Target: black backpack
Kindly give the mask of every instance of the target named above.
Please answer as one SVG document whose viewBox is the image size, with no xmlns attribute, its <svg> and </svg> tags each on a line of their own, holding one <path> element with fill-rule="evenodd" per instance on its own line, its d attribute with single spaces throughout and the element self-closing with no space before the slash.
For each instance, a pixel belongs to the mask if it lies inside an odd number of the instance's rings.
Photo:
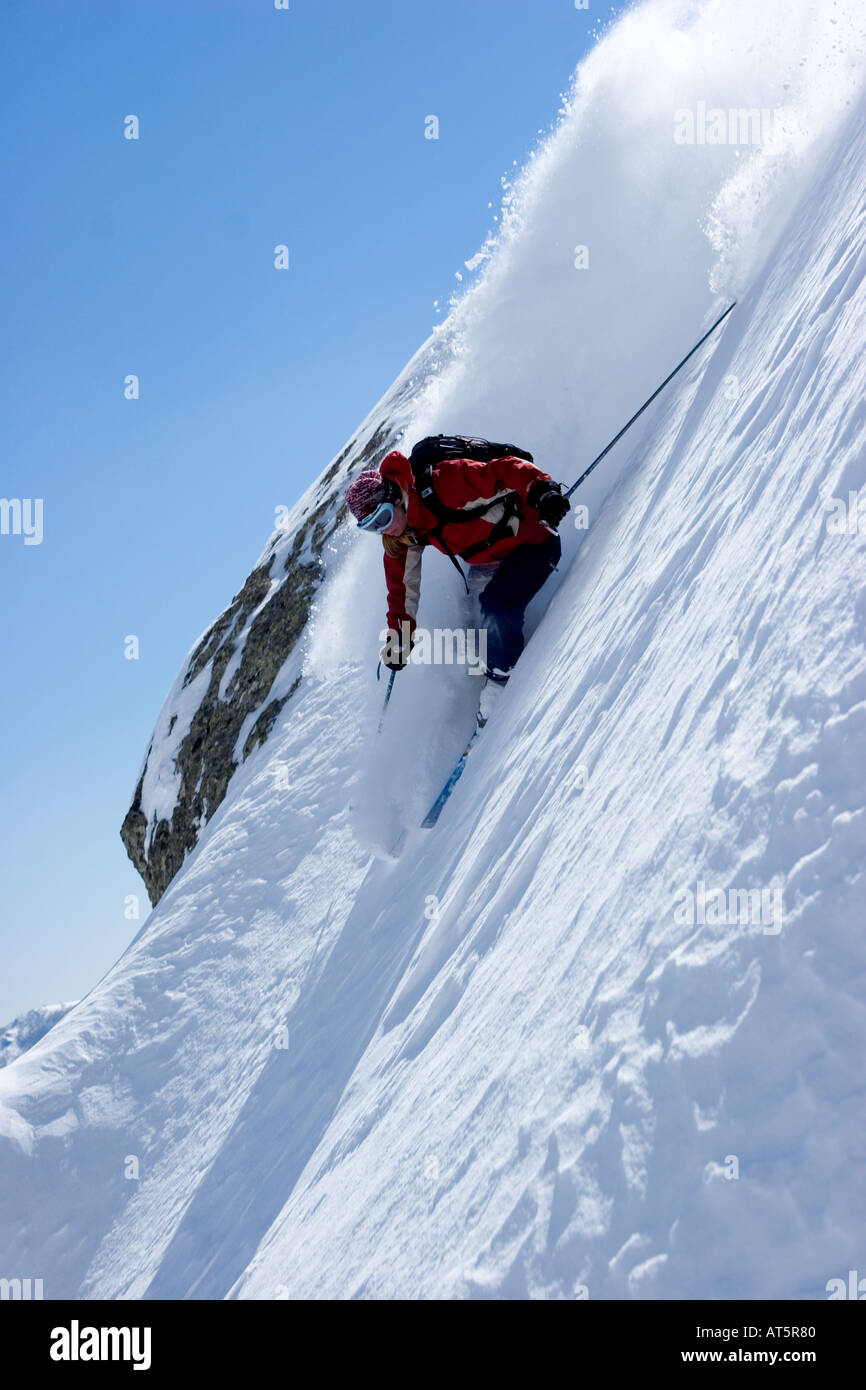
<svg viewBox="0 0 866 1390">
<path fill-rule="evenodd" d="M 441 502 L 433 489 L 432 470 L 435 465 L 447 460 L 466 459 L 481 462 L 488 462 L 507 456 L 515 456 L 528 462 L 534 462 L 532 454 L 513 445 L 494 443 L 482 438 L 457 436 L 435 435 L 424 438 L 413 446 L 409 460 L 418 493 L 425 505 L 443 522 L 463 522 L 474 521 L 490 507 L 489 501 L 475 508 L 454 510 Z"/>
<path fill-rule="evenodd" d="M 466 584 L 465 576 L 453 552 L 444 540 L 442 532 L 443 525 L 475 522 L 493 505 L 489 500 L 480 502 L 477 506 L 460 509 L 451 508 L 441 501 L 433 488 L 432 471 L 434 466 L 444 461 L 460 459 L 487 462 L 507 456 L 514 456 L 530 463 L 534 462 L 532 454 L 511 444 L 496 443 L 477 437 L 437 435 L 425 437 L 412 448 L 409 460 L 418 493 L 424 504 L 438 519 L 438 525 L 431 534 L 437 537 Z M 500 522 L 495 525 L 487 539 L 460 551 L 461 557 L 466 559 L 492 546 L 511 533 L 509 521 L 518 511 L 517 496 L 512 494 L 505 501 L 505 512 Z"/>
</svg>

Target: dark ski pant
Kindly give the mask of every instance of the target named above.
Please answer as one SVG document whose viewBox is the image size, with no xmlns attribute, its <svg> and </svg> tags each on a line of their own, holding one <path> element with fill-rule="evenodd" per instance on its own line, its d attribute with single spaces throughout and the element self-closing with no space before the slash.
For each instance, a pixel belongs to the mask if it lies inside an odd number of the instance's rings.
<svg viewBox="0 0 866 1390">
<path fill-rule="evenodd" d="M 544 543 L 517 546 L 500 563 L 479 597 L 482 626 L 487 632 L 487 669 L 492 672 L 509 673 L 519 658 L 524 646 L 523 624 L 527 605 L 542 587 L 556 567 L 561 557 L 561 540 L 554 532 Z"/>
</svg>

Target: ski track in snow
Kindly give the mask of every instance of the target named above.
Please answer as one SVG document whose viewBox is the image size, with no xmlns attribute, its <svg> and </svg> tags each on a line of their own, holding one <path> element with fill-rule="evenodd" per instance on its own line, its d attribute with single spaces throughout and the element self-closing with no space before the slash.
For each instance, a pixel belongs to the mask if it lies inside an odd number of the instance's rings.
<svg viewBox="0 0 866 1390">
<path fill-rule="evenodd" d="M 769 21 L 740 5 L 702 4 L 673 37 L 675 3 L 650 3 L 629 15 L 587 61 L 566 125 L 539 155 L 481 284 L 454 309 L 463 348 L 419 403 L 411 430 L 462 427 L 532 442 L 555 476 L 570 479 L 691 344 L 713 312 L 706 283 L 741 296 L 738 310 L 581 493 L 593 521 L 585 539 L 572 531 L 551 603 L 534 606 L 531 643 L 434 832 L 412 829 L 398 864 L 371 859 L 368 848 L 417 823 L 449 770 L 472 715 L 474 690 L 459 669 L 413 668 L 400 678 L 381 742 L 370 751 L 384 689 L 369 678 L 382 589 L 376 548 L 341 538 L 307 649 L 304 682 L 265 747 L 245 764 L 188 862 L 114 970 L 42 1040 L 0 1074 L 0 1263 L 8 1274 L 44 1276 L 46 1297 L 575 1298 L 823 1298 L 826 1281 L 863 1265 L 863 889 L 866 735 L 864 534 L 829 531 L 827 503 L 864 487 L 864 115 L 839 73 L 853 64 L 856 10 L 837 6 L 842 33 L 822 51 L 806 2 L 783 7 L 787 28 L 767 53 Z M 789 103 L 802 122 L 790 147 L 742 162 L 661 144 L 668 86 L 722 104 Z M 700 882 L 721 889 L 780 891 L 782 927 L 678 920 L 677 897 Z M 427 557 L 422 620 L 447 627 L 460 621 L 453 575 Z M 578 240 L 593 247 L 594 273 L 563 276 L 554 257 Z M 762 80 L 737 65 L 751 35 Z M 667 62 L 646 73 L 647 44 L 664 44 Z M 798 60 L 817 53 L 817 77 Z"/>
</svg>

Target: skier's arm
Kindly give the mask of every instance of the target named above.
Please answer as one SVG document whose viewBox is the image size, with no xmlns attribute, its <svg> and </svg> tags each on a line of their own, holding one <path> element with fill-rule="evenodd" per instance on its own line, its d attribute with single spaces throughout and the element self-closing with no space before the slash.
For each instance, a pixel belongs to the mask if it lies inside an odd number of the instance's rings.
<svg viewBox="0 0 866 1390">
<path fill-rule="evenodd" d="M 560 484 L 554 481 L 550 475 L 525 461 L 509 456 L 493 462 L 493 468 L 498 471 L 498 475 L 510 489 L 520 494 L 528 504 L 537 510 L 541 521 L 554 529 L 559 526 L 570 508 L 570 503 L 562 494 Z"/>
<path fill-rule="evenodd" d="M 530 491 L 537 485 L 544 483 L 552 484 L 552 477 L 534 464 L 513 456 L 506 456 L 493 462 L 491 466 L 500 485 L 519 494 L 522 498 L 527 499 Z"/>
<path fill-rule="evenodd" d="M 402 634 L 407 623 L 410 641 L 415 629 L 420 592 L 421 567 L 423 550 L 422 546 L 414 544 L 408 546 L 391 543 L 385 537 L 384 552 L 384 564 L 388 603 L 387 622 L 389 633 Z M 409 657 L 409 652 L 400 650 L 403 659 L 397 665 L 404 665 Z M 390 650 L 395 650 L 395 643 L 392 639 Z"/>
<path fill-rule="evenodd" d="M 459 477 L 452 474 L 446 466 L 439 470 L 438 483 L 442 498 L 448 505 L 461 506 L 509 492 L 517 493 L 525 501 L 532 485 L 541 482 L 552 483 L 551 476 L 531 463 L 513 456 L 506 456 L 485 463 L 469 460 L 459 460 Z"/>
</svg>

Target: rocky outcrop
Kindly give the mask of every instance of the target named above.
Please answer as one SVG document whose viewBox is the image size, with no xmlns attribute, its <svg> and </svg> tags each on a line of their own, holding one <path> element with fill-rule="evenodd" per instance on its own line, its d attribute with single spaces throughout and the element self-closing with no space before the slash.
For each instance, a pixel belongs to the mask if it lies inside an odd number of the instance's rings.
<svg viewBox="0 0 866 1390">
<path fill-rule="evenodd" d="M 399 436 L 400 404 L 415 383 L 404 378 L 390 395 L 392 411 L 360 431 L 332 463 L 293 514 L 293 524 L 272 536 L 263 556 L 231 603 L 210 627 L 190 655 L 185 672 L 174 687 L 150 745 L 121 834 L 129 856 L 144 880 L 151 903 L 156 904 L 196 843 L 201 830 L 221 804 L 237 767 L 265 742 L 301 682 L 298 674 L 284 690 L 278 682 L 304 631 L 314 596 L 324 577 L 323 548 L 346 514 L 342 497 L 347 481 L 358 471 L 378 462 Z M 170 812 L 154 809 L 149 788 L 159 761 L 170 763 L 175 786 Z M 201 678 L 205 687 L 190 716 L 188 709 L 190 686 Z M 178 718 L 185 722 L 179 741 L 167 759 L 165 748 L 175 738 Z"/>
</svg>

